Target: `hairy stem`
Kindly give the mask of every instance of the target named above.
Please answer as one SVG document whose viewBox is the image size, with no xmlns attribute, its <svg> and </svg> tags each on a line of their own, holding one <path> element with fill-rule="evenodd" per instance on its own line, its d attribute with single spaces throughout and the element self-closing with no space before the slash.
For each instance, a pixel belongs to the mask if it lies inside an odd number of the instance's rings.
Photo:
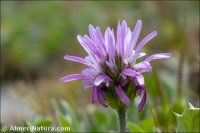
<svg viewBox="0 0 200 133">
<path fill-rule="evenodd" d="M 120 129 L 120 133 L 125 133 L 127 131 L 126 128 L 126 110 L 123 106 L 123 108 L 121 108 L 117 110 L 118 112 L 119 119 Z"/>
</svg>

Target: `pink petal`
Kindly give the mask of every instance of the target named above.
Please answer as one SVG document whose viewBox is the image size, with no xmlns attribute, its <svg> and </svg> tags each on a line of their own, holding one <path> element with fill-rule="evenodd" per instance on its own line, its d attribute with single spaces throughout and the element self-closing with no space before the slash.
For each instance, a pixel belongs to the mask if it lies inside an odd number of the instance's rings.
<svg viewBox="0 0 200 133">
<path fill-rule="evenodd" d="M 90 87 L 93 87 L 94 85 L 93 80 L 83 80 L 82 83 L 83 88 L 86 89 Z"/>
<path fill-rule="evenodd" d="M 144 90 L 143 94 L 142 99 L 138 106 L 138 112 L 141 112 L 146 102 L 147 95 L 146 94 L 146 90 L 144 88 L 143 92 Z"/>
<path fill-rule="evenodd" d="M 115 41 L 114 36 L 112 32 L 109 27 L 108 27 L 105 32 L 105 39 L 106 49 L 109 55 L 109 58 L 113 59 L 114 58 L 115 48 L 114 49 L 115 45 Z"/>
<path fill-rule="evenodd" d="M 121 33 L 122 43 L 124 43 L 126 34 L 127 32 L 127 25 L 125 20 L 122 21 Z"/>
<path fill-rule="evenodd" d="M 133 64 L 131 63 L 138 58 L 140 58 L 146 55 L 146 53 L 139 53 L 136 55 L 135 56 L 135 51 L 133 50 L 129 58 L 126 59 L 128 63 L 129 63 Z"/>
<path fill-rule="evenodd" d="M 146 62 L 150 62 L 152 60 L 157 59 L 170 58 L 171 57 L 171 53 L 158 53 L 160 54 L 156 54 L 152 55 L 145 59 Z"/>
<path fill-rule="evenodd" d="M 60 78 L 59 81 L 62 82 L 68 82 L 81 79 L 90 79 L 93 77 L 81 74 L 72 74 L 74 75 L 70 75 Z"/>
<path fill-rule="evenodd" d="M 141 52 L 143 53 L 139 53 L 136 57 L 136 58 L 140 58 L 145 56 L 147 54 L 145 53 Z"/>
<path fill-rule="evenodd" d="M 92 40 L 95 41 L 96 40 L 95 37 L 95 28 L 90 24 L 88 27 L 89 33 Z"/>
<path fill-rule="evenodd" d="M 102 35 L 99 27 L 96 27 L 96 32 L 97 38 L 99 42 L 102 46 L 104 50 L 103 50 L 105 53 L 106 49 L 106 48 L 103 36 Z"/>
<path fill-rule="evenodd" d="M 123 52 L 122 48 L 123 49 L 122 43 L 121 32 L 121 25 L 119 20 L 117 28 L 117 36 L 116 49 L 118 54 L 122 54 L 122 50 Z"/>
<path fill-rule="evenodd" d="M 97 77 L 94 82 L 95 87 L 96 86 L 99 86 L 102 82 L 107 81 L 105 80 L 109 78 L 108 77 L 104 75 L 101 75 L 97 76 Z"/>
<path fill-rule="evenodd" d="M 97 95 L 99 102 L 102 106 L 107 107 L 108 106 L 103 96 L 102 90 L 99 88 L 97 90 Z"/>
<path fill-rule="evenodd" d="M 125 75 L 133 77 L 140 75 L 139 73 L 131 69 L 125 69 L 123 72 Z"/>
<path fill-rule="evenodd" d="M 97 93 L 98 95 L 97 90 L 97 88 L 95 87 L 94 86 L 92 90 L 91 99 L 92 103 L 95 103 L 97 99 Z"/>
<path fill-rule="evenodd" d="M 142 25 L 142 21 L 140 20 L 138 20 L 136 25 L 132 34 L 132 37 L 129 49 L 130 50 L 132 51 L 138 39 L 141 29 Z"/>
<path fill-rule="evenodd" d="M 101 32 L 99 35 L 100 30 L 98 28 L 96 29 L 90 24 L 88 28 L 89 29 L 89 33 L 92 41 L 93 43 L 94 41 L 95 47 L 99 49 L 98 52 L 100 50 L 105 57 L 106 55 L 105 50 L 103 45 L 105 44 L 103 42 L 102 44 L 102 39 L 103 39 L 101 35 Z M 100 43 L 99 41 L 100 39 Z"/>
<path fill-rule="evenodd" d="M 142 40 L 138 45 L 135 51 L 135 55 L 137 55 L 146 43 L 147 43 L 157 35 L 157 33 L 158 32 L 154 31 L 151 33 Z"/>
<path fill-rule="evenodd" d="M 92 52 L 93 53 L 98 56 L 98 58 L 103 60 L 104 58 L 104 56 L 100 50 L 99 47 L 98 48 L 94 41 L 92 41 L 86 34 L 84 37 L 84 41 L 85 41 L 88 47 L 89 47 Z"/>
<path fill-rule="evenodd" d="M 129 107 L 131 103 L 130 102 L 129 98 L 128 97 L 125 93 L 120 86 L 116 86 L 118 87 L 115 87 L 116 92 L 121 101 L 127 106 L 125 107 Z"/>
<path fill-rule="evenodd" d="M 88 54 L 92 56 L 92 53 L 90 52 L 92 52 L 88 47 L 85 41 L 84 41 L 82 36 L 80 34 L 79 36 L 78 34 L 77 39 L 81 45 Z"/>
<path fill-rule="evenodd" d="M 150 64 L 149 63 L 149 62 L 144 61 L 139 63 L 135 65 L 134 64 L 134 68 L 138 71 L 137 72 L 141 73 L 146 72 L 151 72 L 152 69 Z"/>
<path fill-rule="evenodd" d="M 124 56 L 125 58 L 129 56 L 127 55 L 131 54 L 129 53 L 130 51 L 130 47 L 129 49 L 130 45 L 131 37 L 131 33 L 130 28 L 128 28 L 125 39 L 124 44 L 124 49 L 125 47 L 124 51 L 125 49 L 124 53 L 125 55 Z"/>
<path fill-rule="evenodd" d="M 66 55 L 65 54 L 64 59 L 76 62 L 86 65 L 90 67 L 95 68 L 95 66 L 91 63 L 84 59 L 76 56 L 72 56 Z"/>
<path fill-rule="evenodd" d="M 136 76 L 136 77 L 135 80 L 136 78 L 136 83 L 141 86 L 144 85 L 144 78 L 142 74 L 138 75 L 140 76 Z"/>
<path fill-rule="evenodd" d="M 91 68 L 87 68 L 83 70 L 82 73 L 82 74 L 90 76 L 94 76 L 98 75 L 98 72 Z"/>
</svg>

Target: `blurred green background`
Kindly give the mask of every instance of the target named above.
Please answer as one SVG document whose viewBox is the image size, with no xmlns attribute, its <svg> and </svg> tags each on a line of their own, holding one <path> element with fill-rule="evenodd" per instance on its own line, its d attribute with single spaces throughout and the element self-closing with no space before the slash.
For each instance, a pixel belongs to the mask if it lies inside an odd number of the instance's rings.
<svg viewBox="0 0 200 133">
<path fill-rule="evenodd" d="M 79 81 L 64 84 L 57 82 L 59 78 L 69 74 L 81 72 L 84 66 L 64 60 L 63 56 L 67 54 L 85 57 L 86 53 L 78 42 L 76 38 L 78 34 L 88 34 L 88 25 L 99 26 L 102 32 L 109 26 L 115 29 L 119 20 L 126 20 L 129 27 L 133 30 L 137 20 L 141 19 L 143 23 L 142 31 L 139 40 L 143 38 L 149 33 L 155 29 L 158 33 L 157 37 L 149 42 L 144 49 L 149 55 L 160 52 L 170 52 L 173 54 L 172 58 L 161 61 L 152 62 L 153 68 L 153 72 L 149 74 L 144 74 L 148 95 L 147 103 L 142 113 L 137 113 L 137 100 L 128 112 L 129 130 L 135 126 L 143 131 L 153 131 L 157 130 L 174 132 L 176 129 L 176 118 L 172 112 L 176 112 L 181 114 L 186 106 L 187 102 L 191 102 L 194 106 L 199 107 L 199 98 L 200 94 L 199 79 L 199 1 L 168 1 L 164 2 L 158 1 L 146 1 L 142 2 L 136 1 L 101 1 L 101 2 L 87 1 L 1 1 L 1 69 L 0 73 L 1 83 L 1 122 L 6 125 L 18 124 L 22 121 L 31 120 L 39 117 L 51 119 L 56 124 L 55 110 L 60 110 L 65 117 L 70 123 L 74 131 L 118 131 L 116 112 L 109 108 L 104 108 L 99 105 L 92 105 L 90 102 L 90 93 L 91 89 L 83 90 Z M 66 104 L 64 111 L 58 107 L 60 102 Z M 159 124 L 155 124 L 157 120 Z"/>
</svg>

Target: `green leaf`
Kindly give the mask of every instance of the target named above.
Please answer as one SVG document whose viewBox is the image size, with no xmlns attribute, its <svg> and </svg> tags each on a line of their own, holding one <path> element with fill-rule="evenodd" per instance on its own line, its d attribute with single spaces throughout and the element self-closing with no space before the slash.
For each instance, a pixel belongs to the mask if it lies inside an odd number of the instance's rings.
<svg viewBox="0 0 200 133">
<path fill-rule="evenodd" d="M 142 128 L 135 124 L 131 122 L 127 122 L 128 129 L 132 132 L 145 132 Z"/>
<path fill-rule="evenodd" d="M 176 131 L 177 132 L 200 132 L 200 126 L 199 128 L 200 122 L 199 123 L 200 119 L 200 109 L 198 108 L 192 107 L 194 106 L 190 103 L 188 103 L 188 106 L 181 115 L 176 113 L 174 113 L 176 116 L 178 124 Z"/>
<path fill-rule="evenodd" d="M 56 101 L 55 99 L 52 99 L 52 105 L 54 110 L 56 114 L 60 114 L 59 113 L 65 116 L 68 116 L 72 125 L 73 129 L 77 131 L 79 130 L 79 128 L 77 120 L 77 116 L 76 114 L 65 100 Z"/>
<path fill-rule="evenodd" d="M 72 129 L 68 121 L 67 121 L 67 119 L 65 119 L 63 115 L 61 115 L 60 113 L 58 114 L 58 118 L 60 122 L 60 125 L 61 127 L 66 127 L 67 128 L 67 130 L 65 130 L 65 132 L 72 132 Z M 69 130 L 68 130 L 69 129 Z"/>
<path fill-rule="evenodd" d="M 142 121 L 141 121 L 140 126 L 142 129 L 146 129 L 144 130 L 148 132 L 153 132 L 154 130 L 154 122 L 152 118 L 147 118 L 149 119 L 146 119 Z"/>
<path fill-rule="evenodd" d="M 94 125 L 94 127 L 92 131 L 97 132 L 102 131 L 106 131 L 107 130 L 106 126 L 108 125 L 108 118 L 105 113 L 104 113 L 100 111 L 96 110 L 96 111 L 92 113 L 92 122 Z M 102 124 L 103 123 L 105 124 Z"/>
<path fill-rule="evenodd" d="M 51 120 L 45 119 L 41 119 L 43 120 L 39 120 L 35 121 L 34 125 L 38 127 L 43 126 L 51 126 L 52 124 Z"/>
</svg>

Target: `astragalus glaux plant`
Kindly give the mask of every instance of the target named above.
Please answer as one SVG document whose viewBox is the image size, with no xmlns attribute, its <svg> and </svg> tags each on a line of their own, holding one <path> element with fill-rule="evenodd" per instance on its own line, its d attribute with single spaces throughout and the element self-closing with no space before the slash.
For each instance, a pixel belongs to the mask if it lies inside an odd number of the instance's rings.
<svg viewBox="0 0 200 133">
<path fill-rule="evenodd" d="M 66 76 L 60 79 L 61 82 L 68 82 L 80 79 L 83 79 L 82 84 L 85 89 L 92 87 L 91 98 L 92 103 L 96 103 L 98 99 L 99 103 L 105 107 L 110 106 L 118 111 L 120 123 L 120 131 L 125 133 L 126 129 L 126 122 L 125 118 L 126 114 L 126 109 L 130 107 L 132 102 L 136 96 L 141 96 L 141 101 L 138 106 L 138 111 L 141 112 L 145 104 L 147 95 L 146 90 L 144 79 L 142 73 L 151 72 L 152 68 L 149 62 L 155 59 L 160 59 L 172 57 L 170 53 L 161 53 L 152 55 L 146 58 L 141 62 L 135 62 L 140 58 L 145 56 L 146 54 L 140 51 L 144 45 L 157 35 L 157 31 L 154 31 L 148 35 L 138 43 L 137 42 L 139 35 L 141 30 L 142 24 L 141 20 L 138 20 L 133 32 L 127 26 L 126 21 L 122 21 L 122 25 L 119 20 L 117 28 L 117 32 L 114 34 L 114 30 L 109 27 L 106 29 L 104 37 L 102 34 L 99 27 L 94 28 L 92 25 L 89 25 L 89 36 L 85 35 L 84 36 L 78 35 L 77 38 L 83 48 L 87 52 L 88 56 L 84 58 L 82 58 L 75 56 L 70 56 L 68 55 L 64 56 L 64 59 L 80 63 L 85 65 L 89 68 L 84 69 L 81 74 L 75 74 Z"/>
</svg>

